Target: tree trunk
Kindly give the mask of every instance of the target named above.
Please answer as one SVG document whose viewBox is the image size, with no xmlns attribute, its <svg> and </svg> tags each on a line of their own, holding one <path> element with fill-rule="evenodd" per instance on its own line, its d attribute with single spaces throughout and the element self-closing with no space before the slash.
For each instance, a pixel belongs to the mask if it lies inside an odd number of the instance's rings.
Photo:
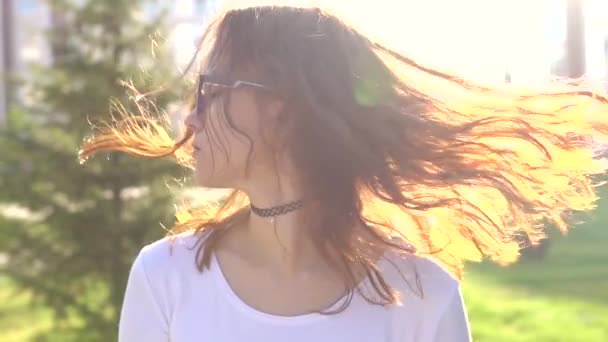
<svg viewBox="0 0 608 342">
<path fill-rule="evenodd" d="M 12 0 L 0 0 L 0 39 L 0 64 L 0 127 L 2 127 L 6 124 L 8 112 L 12 95 L 11 87 L 5 76 L 12 72 L 15 64 L 14 57 L 14 8 Z"/>
<path fill-rule="evenodd" d="M 577 78 L 583 76 L 586 68 L 585 63 L 585 43 L 584 28 L 583 5 L 582 0 L 568 0 L 567 5 L 567 35 L 566 39 L 567 53 L 568 76 L 572 78 Z"/>
</svg>

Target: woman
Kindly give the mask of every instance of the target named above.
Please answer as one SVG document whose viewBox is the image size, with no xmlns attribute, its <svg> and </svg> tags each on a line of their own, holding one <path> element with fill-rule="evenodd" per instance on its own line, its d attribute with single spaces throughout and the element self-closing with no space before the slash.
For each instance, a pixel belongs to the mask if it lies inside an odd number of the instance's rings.
<svg viewBox="0 0 608 342">
<path fill-rule="evenodd" d="M 602 169 L 593 161 L 591 148 L 579 137 L 603 137 L 607 131 L 602 113 L 608 112 L 607 98 L 573 85 L 561 85 L 538 92 L 475 85 L 423 66 L 369 39 L 334 16 L 316 8 L 252 7 L 227 11 L 212 22 L 202 42 L 193 110 L 186 120 L 188 135 L 174 144 L 152 118 L 125 115 L 122 125 L 97 132 L 84 143 L 81 158 L 100 150 L 119 150 L 145 156 L 175 155 L 182 161 L 190 151 L 197 182 L 204 187 L 236 189 L 222 204 L 179 215 L 175 231 L 184 231 L 142 248 L 132 267 L 120 320 L 120 341 L 400 341 L 470 341 L 468 323 L 458 284 L 464 260 L 486 256 L 503 263 L 515 260 L 521 235 L 536 243 L 541 237 L 540 220 L 551 221 L 564 230 L 567 212 L 592 208 L 595 198 L 589 175 Z"/>
</svg>

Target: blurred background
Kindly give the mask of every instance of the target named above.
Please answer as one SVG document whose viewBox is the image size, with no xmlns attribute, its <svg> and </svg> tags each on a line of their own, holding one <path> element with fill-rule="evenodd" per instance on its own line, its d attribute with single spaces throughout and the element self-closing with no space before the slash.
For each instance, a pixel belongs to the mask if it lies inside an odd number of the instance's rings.
<svg viewBox="0 0 608 342">
<path fill-rule="evenodd" d="M 0 231 L 0 341 L 111 341 L 116 339 L 117 318 L 130 265 L 140 247 L 162 236 L 173 223 L 174 203 L 213 196 L 203 190 L 191 191 L 180 186 L 189 174 L 169 160 L 146 160 L 111 153 L 98 155 L 81 166 L 76 155 L 83 137 L 90 131 L 90 122 L 109 118 L 116 105 L 133 110 L 133 102 L 120 80 L 130 81 L 140 91 L 152 90 L 179 74 L 191 59 L 205 22 L 223 4 L 223 0 L 175 0 L 171 1 L 115 0 L 0 0 Z M 524 86 L 539 84 L 557 76 L 579 77 L 583 75 L 605 84 L 608 80 L 608 0 L 387 0 L 361 1 L 317 1 L 330 4 L 387 44 L 427 64 L 446 69 L 483 82 L 508 82 Z M 463 287 L 475 341 L 608 341 L 608 199 L 601 198 L 596 211 L 588 215 L 565 236 L 549 230 L 550 239 L 537 247 L 524 249 L 521 261 L 507 267 L 486 263 L 468 265 Z M 181 119 L 179 100 L 186 90 L 178 84 L 157 97 L 158 107 L 166 109 L 173 124 Z M 599 195 L 608 195 L 608 187 L 598 187 Z"/>
</svg>

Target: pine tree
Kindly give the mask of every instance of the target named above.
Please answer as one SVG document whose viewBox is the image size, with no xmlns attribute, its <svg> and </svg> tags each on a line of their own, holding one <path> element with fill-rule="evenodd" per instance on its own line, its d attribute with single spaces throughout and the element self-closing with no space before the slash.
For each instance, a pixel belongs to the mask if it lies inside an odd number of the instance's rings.
<svg viewBox="0 0 608 342">
<path fill-rule="evenodd" d="M 51 66 L 36 68 L 32 83 L 27 85 L 23 105 L 14 107 L 10 114 L 8 128 L 0 135 L 0 209 L 0 248 L 6 261 L 0 261 L 0 272 L 13 280 L 20 287 L 31 291 L 39 302 L 52 308 L 57 326 L 40 339 L 47 340 L 107 341 L 116 340 L 117 321 L 130 266 L 141 246 L 164 235 L 161 224 L 172 225 L 172 204 L 174 200 L 166 185 L 182 173 L 172 160 L 144 160 L 122 154 L 111 153 L 94 157 L 84 165 L 79 165 L 77 153 L 82 140 L 91 130 L 90 122 L 112 121 L 109 98 L 131 111 L 135 104 L 120 80 L 131 80 L 134 87 L 143 92 L 156 89 L 161 82 L 175 77 L 173 64 L 166 61 L 166 54 L 151 55 L 151 39 L 163 26 L 165 16 L 162 12 L 151 19 L 138 19 L 146 5 L 144 1 L 102 0 L 72 1 L 50 1 L 53 11 L 53 29 L 49 32 L 53 62 Z M 172 89 L 155 98 L 156 105 L 162 109 L 175 100 L 179 89 Z"/>
</svg>

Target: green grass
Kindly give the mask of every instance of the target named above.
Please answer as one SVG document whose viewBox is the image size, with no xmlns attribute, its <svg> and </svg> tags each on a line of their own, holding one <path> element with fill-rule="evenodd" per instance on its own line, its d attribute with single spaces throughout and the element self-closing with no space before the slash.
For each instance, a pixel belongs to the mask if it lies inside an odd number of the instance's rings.
<svg viewBox="0 0 608 342">
<path fill-rule="evenodd" d="M 560 342 L 592 341 L 601 342 L 608 340 L 608 309 L 605 304 L 564 297 L 555 297 L 518 289 L 512 289 L 503 285 L 494 285 L 482 279 L 475 278 L 472 282 L 465 287 L 465 293 L 474 341 L 513 342 L 543 341 Z"/>
<path fill-rule="evenodd" d="M 542 260 L 523 260 L 514 265 L 503 267 L 489 263 L 467 265 L 463 289 L 475 342 L 608 342 L 608 194 L 607 199 L 584 225 L 576 227 L 568 235 L 553 235 L 548 255 Z M 29 342 L 38 333 L 51 328 L 50 312 L 28 306 L 29 293 L 15 292 L 8 281 L 0 278 L 0 342 Z"/>
<path fill-rule="evenodd" d="M 599 208 L 591 216 L 585 224 L 575 227 L 566 235 L 553 235 L 548 253 L 544 259 L 540 260 L 525 259 L 512 266 L 504 267 L 486 262 L 478 265 L 468 265 L 463 289 L 473 333 L 474 341 L 511 342 L 543 341 L 552 342 L 601 342 L 608 341 L 608 202 L 605 195 Z"/>
</svg>

